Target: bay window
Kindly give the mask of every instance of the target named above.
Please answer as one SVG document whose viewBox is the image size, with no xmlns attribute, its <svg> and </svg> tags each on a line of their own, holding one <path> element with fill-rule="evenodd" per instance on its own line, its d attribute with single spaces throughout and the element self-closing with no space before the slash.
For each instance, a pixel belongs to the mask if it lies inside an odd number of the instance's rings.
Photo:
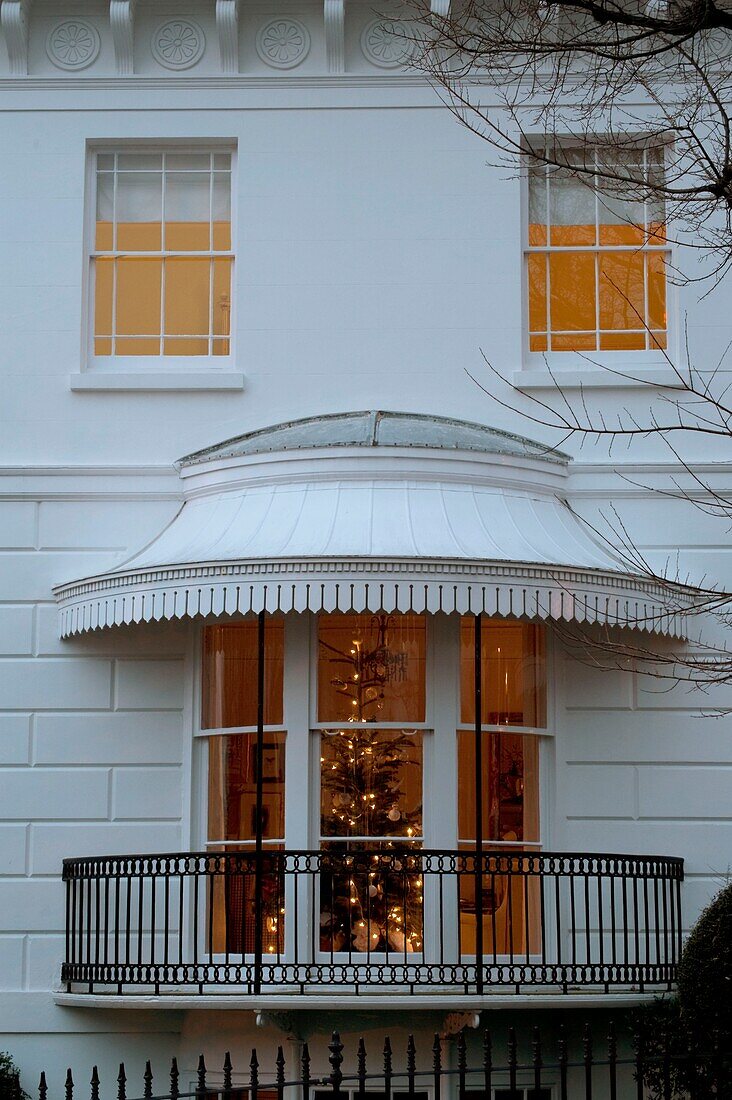
<svg viewBox="0 0 732 1100">
<path fill-rule="evenodd" d="M 528 951 L 536 899 L 525 875 L 514 874 L 498 859 L 508 852 L 518 856 L 540 849 L 539 741 L 545 724 L 544 629 L 536 624 L 481 618 L 481 782 L 476 784 L 475 617 L 433 619 L 417 614 L 320 614 L 310 623 L 300 617 L 267 617 L 262 636 L 255 621 L 210 625 L 203 630 L 200 735 L 207 741 L 206 842 L 208 852 L 239 853 L 234 872 L 218 878 L 207 908 L 208 933 L 214 953 L 245 955 L 255 950 L 255 849 L 258 835 L 264 865 L 259 932 L 264 953 L 287 960 L 287 944 L 303 941 L 291 924 L 304 921 L 312 924 L 311 949 L 321 960 L 417 957 L 436 943 L 435 914 L 439 910 L 441 952 L 475 955 L 479 920 L 484 949 L 498 956 Z M 453 869 L 452 877 L 425 873 L 423 856 L 437 850 Z M 482 880 L 464 870 L 479 849 L 488 859 Z M 257 802 L 257 729 L 262 745 L 261 793 Z M 478 850 L 475 826 L 478 791 L 482 807 L 482 834 Z M 258 677 L 263 653 L 262 714 L 258 715 Z M 285 874 L 286 853 L 303 853 Z M 295 883 L 297 868 L 307 871 L 301 884 Z"/>
</svg>

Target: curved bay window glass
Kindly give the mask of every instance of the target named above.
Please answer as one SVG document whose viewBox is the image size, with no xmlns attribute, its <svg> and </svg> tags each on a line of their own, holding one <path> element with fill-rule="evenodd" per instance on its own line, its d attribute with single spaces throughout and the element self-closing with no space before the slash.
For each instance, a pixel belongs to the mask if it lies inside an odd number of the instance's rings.
<svg viewBox="0 0 732 1100">
<path fill-rule="evenodd" d="M 426 626 L 424 618 L 416 615 L 350 615 L 320 615 L 318 621 L 318 722 L 372 723 L 377 722 L 423 722 L 425 717 L 425 688 Z"/>
<path fill-rule="evenodd" d="M 258 621 L 218 624 L 203 628 L 201 730 L 208 744 L 207 851 L 226 856 L 208 881 L 205 930 L 210 955 L 291 961 L 293 956 L 335 966 L 434 961 L 436 950 L 455 961 L 526 956 L 534 950 L 540 900 L 527 861 L 542 844 L 539 822 L 539 735 L 545 725 L 544 634 L 541 625 L 480 617 L 481 721 L 475 724 L 476 617 L 447 620 L 409 614 L 333 614 L 317 615 L 310 635 L 304 621 L 265 616 L 263 651 Z M 301 781 L 289 787 L 290 806 L 286 814 L 285 743 L 292 768 L 302 766 Z M 424 803 L 425 774 L 435 767 L 446 771 L 431 781 L 432 798 Z M 260 659 L 263 654 L 262 728 L 257 728 Z M 448 856 L 425 857 L 425 835 L 431 849 L 447 850 Z M 257 787 L 258 743 L 262 747 L 260 798 Z M 317 859 L 301 853 L 317 846 Z M 313 760 L 312 784 L 307 780 L 309 760 Z M 476 769 L 476 744 L 482 767 Z"/>
<path fill-rule="evenodd" d="M 482 714 L 481 724 L 533 728 L 545 726 L 545 668 L 543 627 L 537 624 L 481 617 L 482 676 L 481 681 Z M 473 726 L 475 720 L 475 684 L 474 680 L 475 620 L 471 615 L 461 618 L 460 647 L 461 687 L 460 696 L 460 723 Z"/>
<path fill-rule="evenodd" d="M 256 621 L 205 627 L 203 645 L 202 715 L 201 724 L 203 729 L 256 727 L 257 718 L 258 631 Z M 283 720 L 283 673 L 284 629 L 282 619 L 267 619 L 265 635 L 265 678 L 264 725 L 281 725 Z"/>
<path fill-rule="evenodd" d="M 255 951 L 255 889 L 256 877 L 255 852 L 258 824 L 264 853 L 261 906 L 261 942 L 264 953 L 278 957 L 284 949 L 284 882 L 278 867 L 272 867 L 270 853 L 283 849 L 285 836 L 285 731 L 270 728 L 283 722 L 283 622 L 274 618 L 266 622 L 264 658 L 264 718 L 265 728 L 262 761 L 262 794 L 259 821 L 257 811 L 256 728 L 257 716 L 258 638 L 257 622 L 208 626 L 204 629 L 203 648 L 201 728 L 210 732 L 208 740 L 208 808 L 207 851 L 227 853 L 224 873 L 212 879 L 213 887 L 208 903 L 210 945 L 217 954 L 246 954 Z"/>
<path fill-rule="evenodd" d="M 518 727 L 536 729 L 546 725 L 544 641 L 543 628 L 537 624 L 481 619 L 481 688 L 480 755 L 482 763 L 481 782 L 476 785 L 475 660 L 475 618 L 465 616 L 461 622 L 461 670 L 460 725 L 457 735 L 458 759 L 458 846 L 462 852 L 475 854 L 478 848 L 476 830 L 479 819 L 483 828 L 480 842 L 486 874 L 465 874 L 460 877 L 460 955 L 474 955 L 481 940 L 483 954 L 495 957 L 525 955 L 535 949 L 538 896 L 520 853 L 539 849 L 541 843 L 539 811 L 539 763 L 538 740 L 534 733 L 520 733 Z M 477 814 L 478 787 L 481 795 L 481 814 Z"/>
<path fill-rule="evenodd" d="M 398 723 L 424 724 L 425 714 L 426 631 L 424 619 L 411 615 L 320 616 L 318 626 L 318 723 L 339 723 L 320 732 L 320 845 L 325 854 L 321 860 L 320 891 L 320 950 L 329 953 L 404 955 L 421 951 L 423 935 L 423 895 L 419 859 L 412 854 L 422 843 L 423 730 Z"/>
</svg>

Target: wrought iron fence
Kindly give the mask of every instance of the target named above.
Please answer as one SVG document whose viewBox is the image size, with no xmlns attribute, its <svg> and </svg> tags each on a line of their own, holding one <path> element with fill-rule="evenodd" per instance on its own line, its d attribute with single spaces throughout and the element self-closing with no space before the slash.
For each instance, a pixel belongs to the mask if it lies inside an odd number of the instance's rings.
<svg viewBox="0 0 732 1100">
<path fill-rule="evenodd" d="M 403 1051 L 396 1051 L 387 1037 L 377 1056 L 369 1055 L 363 1037 L 354 1049 L 346 1050 L 338 1032 L 333 1033 L 327 1052 L 330 1071 L 318 1073 L 307 1042 L 303 1044 L 300 1060 L 289 1066 L 281 1045 L 271 1065 L 262 1064 L 255 1048 L 244 1071 L 238 1074 L 227 1052 L 221 1071 L 210 1075 L 203 1055 L 199 1056 L 196 1072 L 181 1071 L 175 1058 L 163 1078 L 156 1077 L 148 1060 L 139 1086 L 130 1085 L 123 1062 L 116 1077 L 102 1083 L 96 1066 L 92 1069 L 89 1086 L 78 1087 L 69 1068 L 63 1086 L 64 1100 L 90 1095 L 90 1100 L 191 1100 L 383 1100 L 591 1100 L 675 1100 L 682 1096 L 724 1096 L 732 1064 L 730 1052 L 715 1051 L 709 1055 L 664 1051 L 648 1054 L 638 1035 L 618 1037 L 611 1023 L 607 1036 L 597 1043 L 588 1024 L 580 1034 L 569 1038 L 560 1026 L 556 1040 L 545 1042 L 538 1026 L 531 1031 L 529 1041 L 520 1044 L 512 1027 L 494 1048 L 492 1033 L 484 1031 L 479 1061 L 470 1063 L 465 1032 L 457 1034 L 454 1056 L 446 1054 L 444 1040 L 436 1034 L 430 1048 L 420 1051 L 411 1034 Z M 38 1100 L 52 1100 L 62 1089 L 49 1089 L 45 1072 L 38 1085 Z M 696 1094 L 693 1082 L 701 1080 L 710 1091 Z"/>
<path fill-rule="evenodd" d="M 148 988 L 154 992 L 303 993 L 336 986 L 358 994 L 389 985 L 391 993 L 480 994 L 488 987 L 550 986 L 565 992 L 578 985 L 603 989 L 671 987 L 681 948 L 681 888 L 684 861 L 667 857 L 507 851 L 431 851 L 405 846 L 402 850 L 238 851 L 66 859 L 66 954 L 61 977 L 67 989 L 123 993 Z"/>
</svg>

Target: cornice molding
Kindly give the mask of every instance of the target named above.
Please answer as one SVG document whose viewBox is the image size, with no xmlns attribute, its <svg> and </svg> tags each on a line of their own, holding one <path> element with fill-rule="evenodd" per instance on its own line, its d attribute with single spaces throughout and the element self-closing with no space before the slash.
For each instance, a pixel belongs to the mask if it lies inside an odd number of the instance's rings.
<svg viewBox="0 0 732 1100">
<path fill-rule="evenodd" d="M 224 74 L 237 74 L 239 70 L 239 14 L 240 0 L 216 0 L 216 24 L 222 70 Z"/>
<path fill-rule="evenodd" d="M 376 89 L 420 88 L 429 95 L 429 99 L 418 105 L 433 110 L 445 110 L 444 106 L 435 97 L 426 76 L 406 72 L 379 72 L 371 74 L 277 75 L 273 69 L 272 74 L 253 75 L 240 73 L 198 76 L 172 74 L 166 77 L 136 75 L 125 79 L 109 75 L 104 77 L 71 75 L 64 77 L 57 75 L 28 77 L 20 83 L 11 77 L 0 78 L 0 90 L 11 91 L 24 90 L 55 91 L 99 91 L 127 89 L 147 92 L 157 90 L 173 91 L 204 90 L 222 90 L 228 93 L 233 89 L 249 90 L 253 88 L 290 90 L 298 92 L 304 88 Z M 307 109 L 310 104 L 302 103 L 302 109 Z"/>
<path fill-rule="evenodd" d="M 134 20 L 136 0 L 110 0 L 109 15 L 117 73 L 121 76 L 131 76 L 134 72 Z"/>
<path fill-rule="evenodd" d="M 26 75 L 28 71 L 28 50 L 30 9 L 32 0 L 3 0 L 0 9 L 0 22 L 4 33 L 9 61 L 11 75 Z"/>
<path fill-rule="evenodd" d="M 324 0 L 324 22 L 327 69 L 330 74 L 341 74 L 345 72 L 345 48 L 344 44 L 345 24 L 345 0 Z"/>
</svg>

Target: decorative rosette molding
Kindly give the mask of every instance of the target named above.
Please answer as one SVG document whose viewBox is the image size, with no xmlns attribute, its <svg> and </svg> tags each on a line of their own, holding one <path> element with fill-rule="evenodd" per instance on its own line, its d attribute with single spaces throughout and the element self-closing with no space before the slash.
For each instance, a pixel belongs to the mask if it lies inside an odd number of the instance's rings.
<svg viewBox="0 0 732 1100">
<path fill-rule="evenodd" d="M 364 28 L 361 35 L 361 49 L 366 59 L 374 65 L 384 68 L 394 68 L 405 65 L 412 51 L 408 26 L 405 22 L 380 18 L 371 21 Z"/>
<path fill-rule="evenodd" d="M 116 70 L 119 75 L 131 75 L 134 71 L 134 28 L 135 0 L 110 0 L 109 18 L 115 56 Z"/>
<path fill-rule="evenodd" d="M 311 40 L 309 31 L 300 21 L 289 18 L 278 18 L 268 22 L 260 28 L 256 40 L 256 47 L 258 55 L 265 64 L 276 68 L 287 69 L 297 66 L 306 58 L 310 50 Z"/>
<path fill-rule="evenodd" d="M 173 70 L 181 70 L 191 68 L 199 62 L 205 50 L 205 35 L 199 24 L 189 19 L 174 19 L 161 24 L 154 33 L 151 40 L 151 50 L 154 57 L 163 67 Z"/>
<path fill-rule="evenodd" d="M 9 61 L 11 74 L 16 75 L 26 75 L 28 70 L 28 34 L 31 0 L 2 0 L 0 7 L 0 22 L 4 34 Z"/>
<path fill-rule="evenodd" d="M 74 19 L 57 24 L 48 34 L 46 42 L 46 52 L 49 59 L 56 67 L 66 70 L 81 70 L 92 64 L 98 56 L 101 44 L 101 39 L 96 27 L 84 20 Z"/>
</svg>

